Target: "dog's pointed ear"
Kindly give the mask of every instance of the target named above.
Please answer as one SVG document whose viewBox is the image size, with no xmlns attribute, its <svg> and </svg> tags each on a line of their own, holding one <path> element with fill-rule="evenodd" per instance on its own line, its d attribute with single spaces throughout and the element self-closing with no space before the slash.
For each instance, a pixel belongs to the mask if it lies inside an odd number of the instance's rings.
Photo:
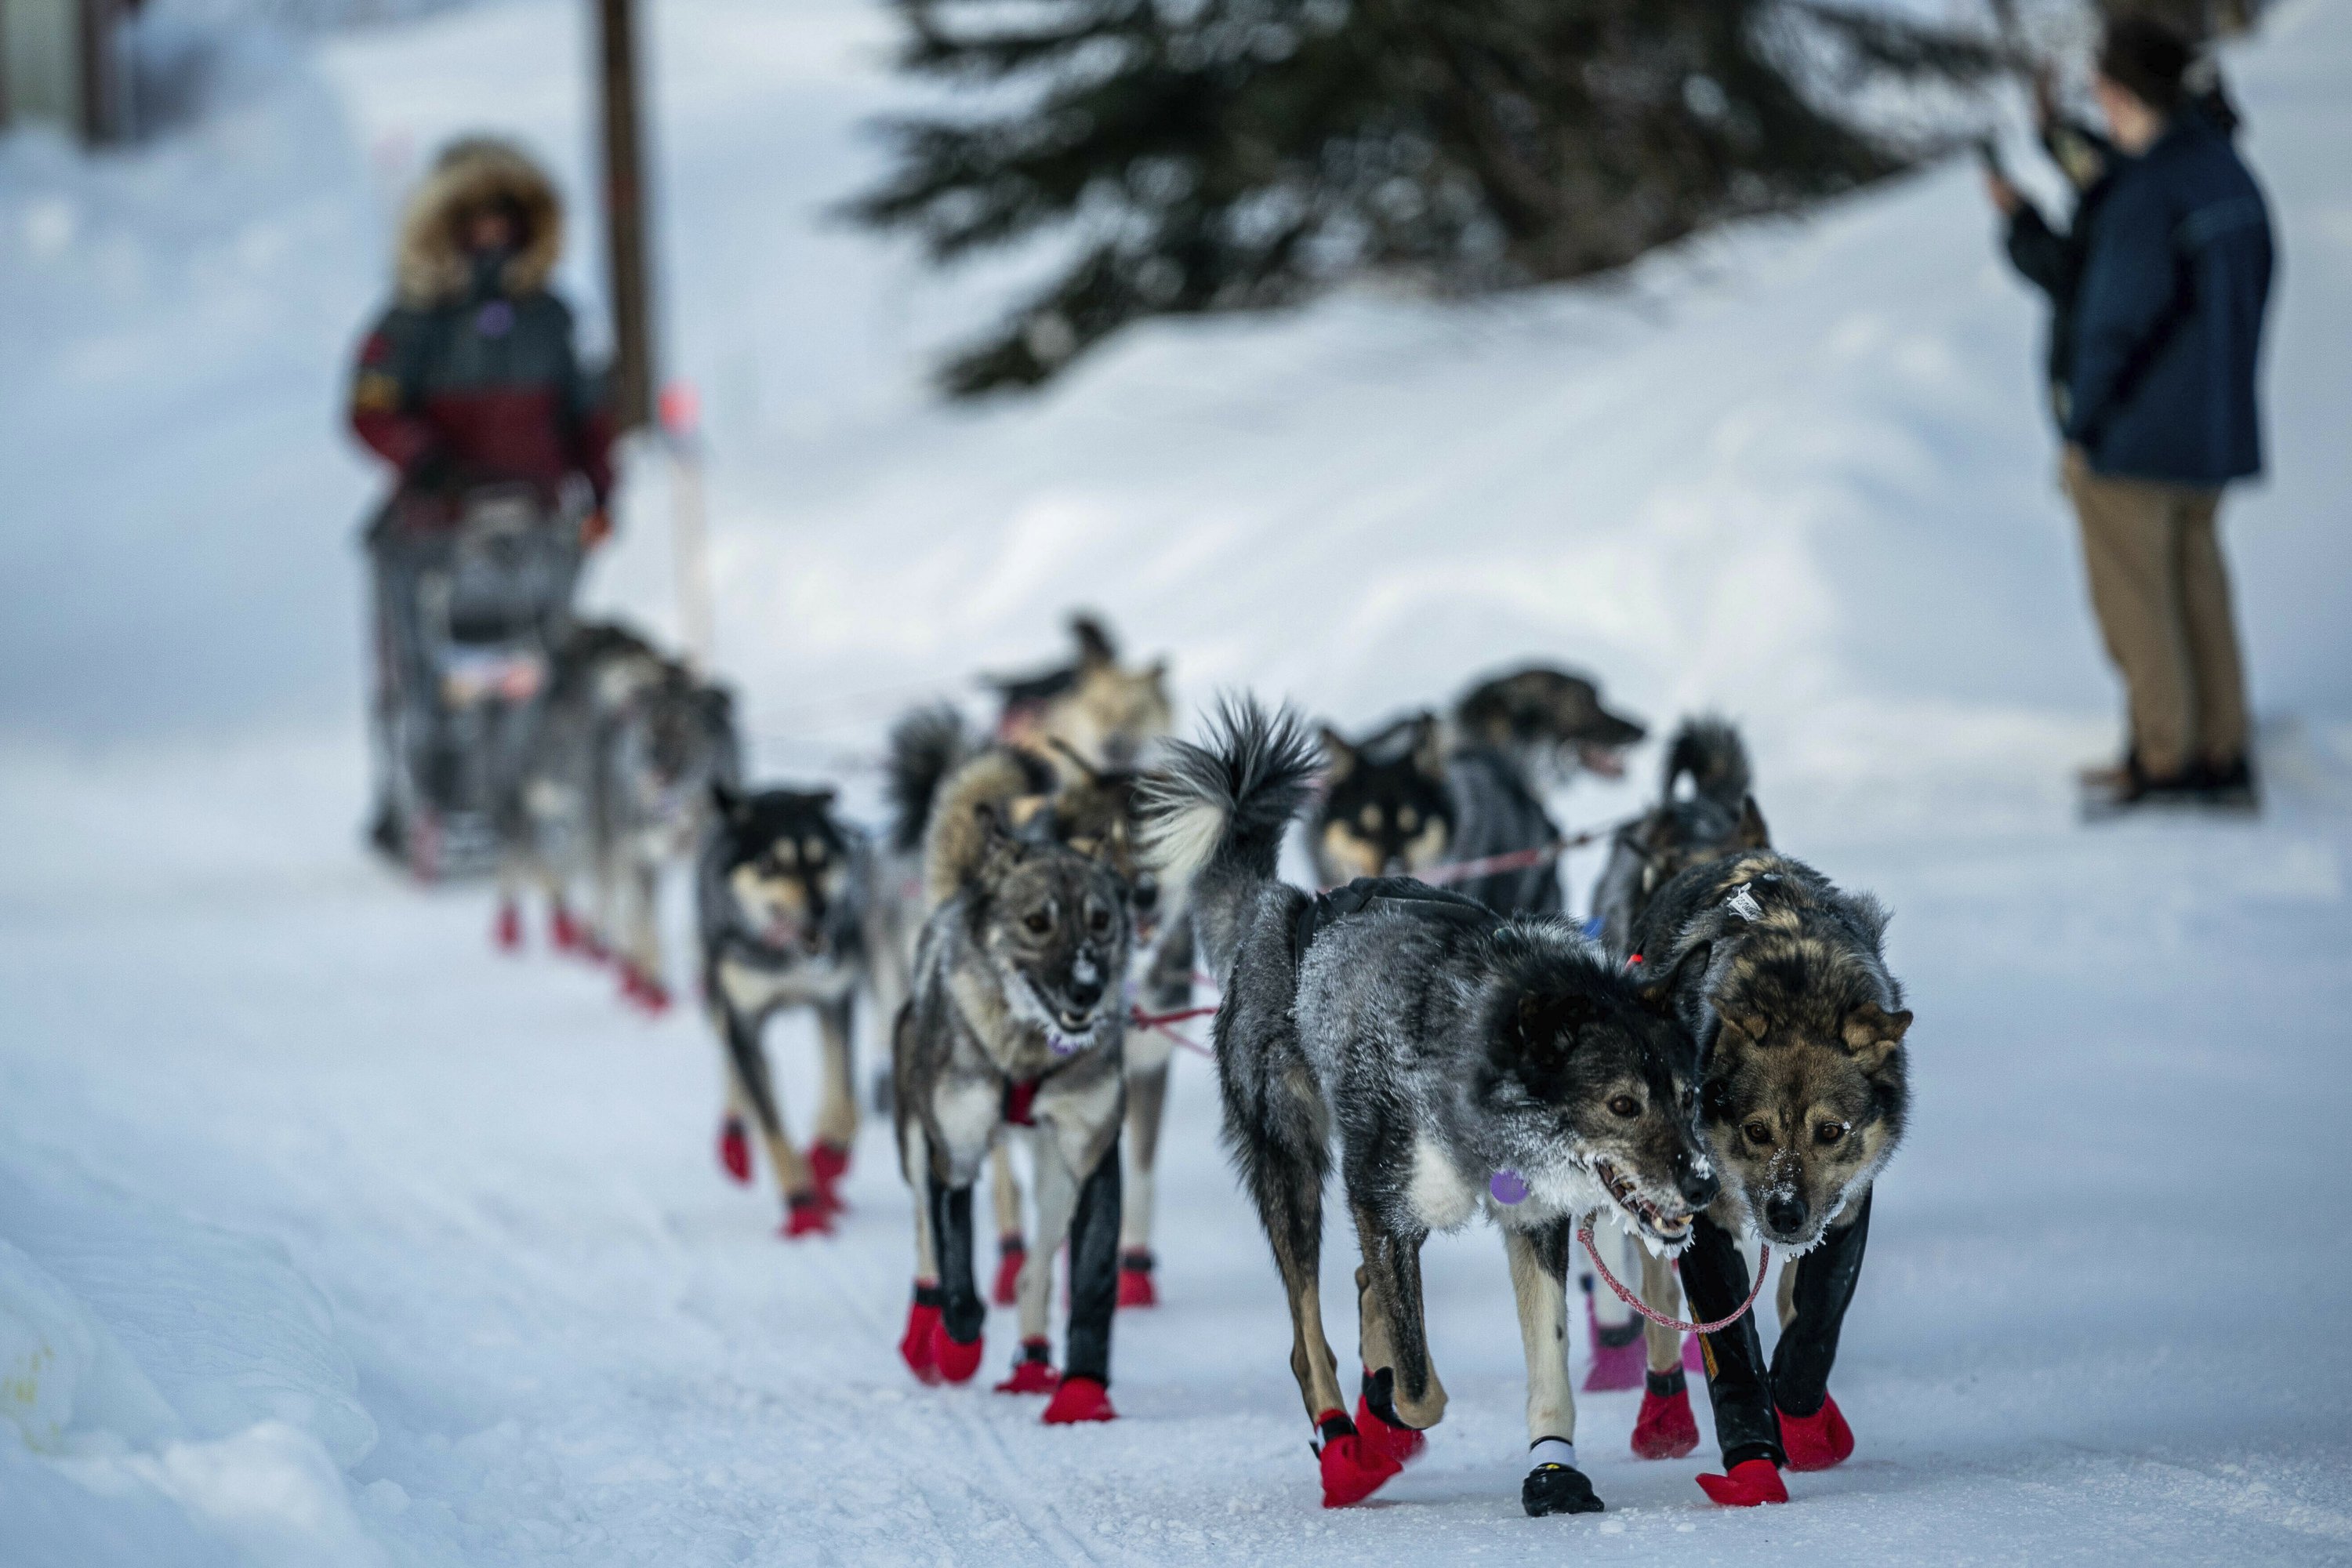
<svg viewBox="0 0 2352 1568">
<path fill-rule="evenodd" d="M 713 779 L 709 785 L 709 795 L 712 805 L 722 820 L 732 826 L 740 826 L 744 819 L 746 804 L 744 796 L 722 779 Z"/>
<path fill-rule="evenodd" d="M 1741 1044 L 1758 1047 L 1764 1043 L 1769 1030 L 1769 1021 L 1759 1014 L 1737 1015 L 1719 1012 L 1717 1016 L 1721 1028 L 1721 1036 L 1727 1036 Z"/>
<path fill-rule="evenodd" d="M 1432 779 L 1442 778 L 1445 772 L 1444 738 L 1436 715 L 1425 710 L 1413 721 L 1412 753 L 1412 763 L 1416 771 Z"/>
<path fill-rule="evenodd" d="M 983 800 L 976 804 L 972 809 L 982 837 L 981 850 L 983 861 L 1003 858 L 1010 861 L 1017 861 L 1025 856 L 1026 845 L 1005 813 L 995 802 Z"/>
<path fill-rule="evenodd" d="M 1090 669 L 1115 666 L 1118 658 L 1116 643 L 1101 620 L 1089 612 L 1079 612 L 1072 616 L 1070 629 L 1077 644 L 1080 668 Z"/>
<path fill-rule="evenodd" d="M 1902 1043 L 1914 1016 L 1907 1008 L 1888 1012 L 1874 1001 L 1865 1001 L 1849 1011 L 1843 1024 L 1843 1041 L 1848 1050 L 1868 1072 L 1876 1072 Z"/>
<path fill-rule="evenodd" d="M 802 793 L 799 798 L 810 807 L 819 812 L 829 810 L 837 797 L 837 789 L 829 785 L 823 785 Z"/>
<path fill-rule="evenodd" d="M 1319 740 L 1327 760 L 1326 777 L 1327 786 L 1342 781 L 1355 770 L 1359 761 L 1359 752 L 1336 729 L 1325 724 L 1319 728 Z"/>
<path fill-rule="evenodd" d="M 1743 799 L 1738 830 L 1738 839 L 1741 847 L 1756 849 L 1770 848 L 1769 829 L 1753 795 L 1746 795 Z"/>
<path fill-rule="evenodd" d="M 1670 1020 L 1676 1016 L 1675 1000 L 1685 982 L 1703 978 L 1711 961 L 1712 943 L 1701 942 L 1694 945 L 1672 963 L 1654 963 L 1645 959 L 1635 970 L 1638 978 L 1636 995 L 1646 1010 Z"/>
</svg>

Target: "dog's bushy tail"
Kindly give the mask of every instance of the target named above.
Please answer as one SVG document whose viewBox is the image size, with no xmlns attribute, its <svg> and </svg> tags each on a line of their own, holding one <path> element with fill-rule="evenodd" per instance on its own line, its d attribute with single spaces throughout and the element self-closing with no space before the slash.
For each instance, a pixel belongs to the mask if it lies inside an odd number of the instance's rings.
<svg viewBox="0 0 2352 1568">
<path fill-rule="evenodd" d="M 895 851 L 911 854 L 921 847 L 940 784 L 969 757 L 975 744 L 958 711 L 945 702 L 911 710 L 898 721 L 889 733 L 885 795 L 892 812 L 890 842 Z"/>
<path fill-rule="evenodd" d="M 1221 702 L 1207 743 L 1173 742 L 1166 763 L 1146 777 L 1139 792 L 1146 861 L 1168 876 L 1190 879 L 1192 908 L 1202 952 L 1213 971 L 1222 974 L 1230 962 L 1247 908 L 1257 891 L 1276 878 L 1282 839 L 1292 818 L 1303 807 L 1320 763 L 1320 751 L 1299 717 L 1286 708 L 1271 714 L 1252 697 Z"/>
<path fill-rule="evenodd" d="M 1745 745 L 1735 725 L 1711 714 L 1685 720 L 1676 731 L 1667 752 L 1661 799 L 1671 804 L 1681 777 L 1691 777 L 1696 793 L 1738 818 L 1753 785 Z"/>
</svg>

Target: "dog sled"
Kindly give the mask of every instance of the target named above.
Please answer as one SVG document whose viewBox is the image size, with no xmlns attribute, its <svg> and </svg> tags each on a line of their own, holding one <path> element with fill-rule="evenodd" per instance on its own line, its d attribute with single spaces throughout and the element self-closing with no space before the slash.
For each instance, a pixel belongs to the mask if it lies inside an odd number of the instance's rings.
<svg viewBox="0 0 2352 1568">
<path fill-rule="evenodd" d="M 500 812 L 518 781 L 548 689 L 553 654 L 568 631 L 573 592 L 582 563 L 583 507 L 574 501 L 550 502 L 529 486 L 472 490 L 435 517 L 420 517 L 415 498 L 394 497 L 369 530 L 374 568 L 377 681 L 374 730 L 382 792 L 373 837 L 377 847 L 425 882 L 488 874 L 498 859 Z"/>
</svg>

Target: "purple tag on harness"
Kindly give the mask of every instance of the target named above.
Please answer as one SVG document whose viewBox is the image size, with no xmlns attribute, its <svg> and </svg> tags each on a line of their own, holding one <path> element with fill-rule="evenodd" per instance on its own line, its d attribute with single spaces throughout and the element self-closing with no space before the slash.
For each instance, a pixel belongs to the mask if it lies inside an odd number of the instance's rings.
<svg viewBox="0 0 2352 1568">
<path fill-rule="evenodd" d="M 1515 1171 L 1502 1170 L 1490 1176 L 1489 1192 L 1496 1201 L 1506 1205 L 1515 1205 L 1528 1198 L 1530 1189 L 1521 1175 Z"/>
<path fill-rule="evenodd" d="M 478 312 L 475 324 L 478 333 L 483 337 L 497 338 L 504 336 L 514 325 L 515 313 L 510 303 L 503 300 L 494 300 L 484 304 Z"/>
</svg>

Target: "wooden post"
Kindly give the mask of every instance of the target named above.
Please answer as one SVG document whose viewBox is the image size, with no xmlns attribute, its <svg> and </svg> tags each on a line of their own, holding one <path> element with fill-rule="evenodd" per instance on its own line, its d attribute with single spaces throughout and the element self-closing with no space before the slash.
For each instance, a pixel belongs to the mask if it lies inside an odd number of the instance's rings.
<svg viewBox="0 0 2352 1568">
<path fill-rule="evenodd" d="M 654 371 L 635 41 L 634 0 L 598 0 L 604 175 L 608 234 L 608 269 L 614 323 L 613 410 L 617 427 L 625 432 L 646 428 L 653 417 Z"/>
</svg>

